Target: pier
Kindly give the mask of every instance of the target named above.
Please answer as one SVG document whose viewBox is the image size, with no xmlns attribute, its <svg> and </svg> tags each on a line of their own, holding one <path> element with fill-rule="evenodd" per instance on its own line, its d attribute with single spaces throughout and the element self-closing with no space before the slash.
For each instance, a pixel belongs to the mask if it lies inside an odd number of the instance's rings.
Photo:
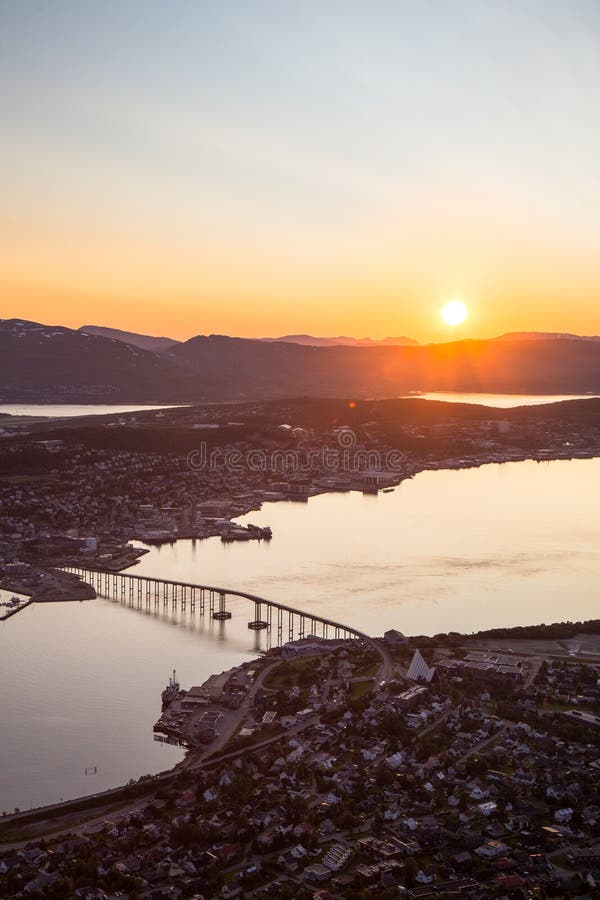
<svg viewBox="0 0 600 900">
<path fill-rule="evenodd" d="M 374 644 L 369 636 L 349 626 L 319 615 L 302 611 L 281 603 L 248 593 L 227 588 L 166 580 L 152 577 L 78 566 L 64 566 L 60 569 L 75 575 L 93 587 L 99 595 L 141 610 L 160 612 L 168 609 L 195 612 L 219 621 L 225 621 L 232 618 L 233 612 L 228 607 L 228 598 L 242 599 L 250 604 L 251 612 L 247 627 L 254 631 L 266 630 L 275 637 L 278 644 L 311 636 L 339 639 L 355 638 Z"/>
<path fill-rule="evenodd" d="M 33 598 L 29 598 L 19 605 L 17 606 L 7 608 L 5 612 L 0 615 L 0 621 L 4 621 L 7 620 L 21 611 L 27 607 L 33 602 Z"/>
</svg>

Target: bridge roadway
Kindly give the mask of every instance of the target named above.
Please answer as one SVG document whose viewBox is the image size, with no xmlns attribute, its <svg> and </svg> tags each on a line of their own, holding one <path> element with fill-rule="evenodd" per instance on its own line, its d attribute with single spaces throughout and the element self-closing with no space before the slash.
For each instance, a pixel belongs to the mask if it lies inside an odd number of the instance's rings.
<svg viewBox="0 0 600 900">
<path fill-rule="evenodd" d="M 254 604 L 254 618 L 248 622 L 248 628 L 256 631 L 264 629 L 272 630 L 277 629 L 278 642 L 283 643 L 284 621 L 286 617 L 288 640 L 307 637 L 311 635 L 326 638 L 330 636 L 337 639 L 356 638 L 371 646 L 383 660 L 377 678 L 390 679 L 392 666 L 391 660 L 382 645 L 366 634 L 352 627 L 312 613 L 307 613 L 290 606 L 242 591 L 220 587 L 173 581 L 147 576 L 111 571 L 103 569 L 70 565 L 59 567 L 63 571 L 74 574 L 94 587 L 98 594 L 149 610 L 153 604 L 155 610 L 168 607 L 186 609 L 189 603 L 190 612 L 198 607 L 201 615 L 205 614 L 206 601 L 208 597 L 209 614 L 216 620 L 225 620 L 232 617 L 231 611 L 227 609 L 226 600 L 228 596 L 247 600 Z M 307 623 L 312 629 L 306 634 Z"/>
</svg>

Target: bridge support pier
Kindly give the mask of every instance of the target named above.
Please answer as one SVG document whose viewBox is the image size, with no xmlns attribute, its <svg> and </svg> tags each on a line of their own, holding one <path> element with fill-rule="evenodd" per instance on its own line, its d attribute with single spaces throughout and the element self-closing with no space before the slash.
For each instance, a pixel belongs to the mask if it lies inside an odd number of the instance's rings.
<svg viewBox="0 0 600 900">
<path fill-rule="evenodd" d="M 262 608 L 261 610 L 262 605 L 259 600 L 254 600 L 255 608 L 255 615 L 254 619 L 248 623 L 248 628 L 254 630 L 259 630 L 266 629 L 269 624 L 266 620 L 262 619 L 262 614 L 261 616 Z"/>
<path fill-rule="evenodd" d="M 218 620 L 223 621 L 221 620 L 231 619 L 232 613 L 226 610 L 225 605 L 225 600 L 226 594 L 222 591 L 218 591 L 218 609 L 212 612 L 212 618 Z M 213 605 L 214 609 L 214 597 L 212 597 Z"/>
</svg>

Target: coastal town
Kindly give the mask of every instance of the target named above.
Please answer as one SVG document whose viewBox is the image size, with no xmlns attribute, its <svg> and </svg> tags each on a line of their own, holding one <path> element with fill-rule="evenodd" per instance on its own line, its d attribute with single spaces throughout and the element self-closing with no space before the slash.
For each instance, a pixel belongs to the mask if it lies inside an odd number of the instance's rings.
<svg viewBox="0 0 600 900">
<path fill-rule="evenodd" d="M 47 423 L 9 416 L 2 419 L 5 436 L 0 439 L 0 504 L 4 512 L 0 525 L 0 563 L 55 565 L 81 560 L 115 572 L 132 566 L 145 551 L 130 540 L 148 544 L 215 536 L 228 540 L 269 540 L 271 529 L 239 525 L 235 520 L 273 501 L 304 502 L 323 492 L 357 490 L 369 493 L 393 490 L 399 483 L 429 469 L 456 469 L 529 459 L 539 461 L 586 458 L 600 455 L 600 427 L 585 401 L 507 410 L 471 406 L 467 414 L 462 404 L 433 403 L 417 400 L 362 403 L 335 401 L 296 401 L 181 408 L 107 417 L 100 425 L 95 417 Z"/>
<path fill-rule="evenodd" d="M 97 795 L 40 809 L 5 811 L 0 820 L 0 896 L 108 900 L 115 898 L 283 898 L 596 896 L 600 879 L 600 626 L 595 622 L 465 635 L 407 637 L 392 628 L 382 637 L 304 634 L 268 642 L 262 654 L 200 683 L 182 686 L 173 671 L 148 728 L 148 739 L 184 747 L 185 759 L 173 769 Z M 277 540 L 277 531 L 236 521 L 270 502 L 302 502 L 327 491 L 389 492 L 419 472 L 522 460 L 583 459 L 600 454 L 600 426 L 576 404 L 568 414 L 551 409 L 467 411 L 446 403 L 426 415 L 416 399 L 398 420 L 398 404 L 304 401 L 143 411 L 98 421 L 10 422 L 2 443 L 0 570 L 5 615 L 15 615 L 32 602 L 93 599 L 99 582 L 84 572 L 121 573 L 134 567 L 150 546 L 189 537 L 228 541 Z"/>
<path fill-rule="evenodd" d="M 588 633 L 561 641 L 514 641 L 524 649 L 491 650 L 503 640 L 464 640 L 454 635 L 419 641 L 392 630 L 372 644 L 311 638 L 291 642 L 194 687 L 182 689 L 173 675 L 165 691 L 158 730 L 185 741 L 191 750 L 177 770 L 130 785 L 131 800 L 62 819 L 64 812 L 17 815 L 0 818 L 0 895 L 9 897 L 148 898 L 219 898 L 458 897 L 594 897 L 600 883 L 600 651 L 597 623 L 588 623 Z M 390 679 L 380 678 L 385 659 L 391 662 Z"/>
</svg>

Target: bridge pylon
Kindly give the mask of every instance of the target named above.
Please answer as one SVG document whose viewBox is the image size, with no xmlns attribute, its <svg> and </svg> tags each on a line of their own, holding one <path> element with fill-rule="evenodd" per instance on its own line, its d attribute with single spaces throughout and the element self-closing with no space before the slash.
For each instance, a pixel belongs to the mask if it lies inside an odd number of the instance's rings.
<svg viewBox="0 0 600 900">
<path fill-rule="evenodd" d="M 263 619 L 262 618 L 262 611 L 261 609 L 262 605 L 260 600 L 254 600 L 255 608 L 255 618 L 248 623 L 248 628 L 255 631 L 265 629 L 269 627 L 269 622 Z"/>
<path fill-rule="evenodd" d="M 232 613 L 226 610 L 225 605 L 225 599 L 226 595 L 224 591 L 219 591 L 218 596 L 218 608 L 212 612 L 212 618 L 216 620 L 226 620 L 232 618 Z"/>
</svg>

